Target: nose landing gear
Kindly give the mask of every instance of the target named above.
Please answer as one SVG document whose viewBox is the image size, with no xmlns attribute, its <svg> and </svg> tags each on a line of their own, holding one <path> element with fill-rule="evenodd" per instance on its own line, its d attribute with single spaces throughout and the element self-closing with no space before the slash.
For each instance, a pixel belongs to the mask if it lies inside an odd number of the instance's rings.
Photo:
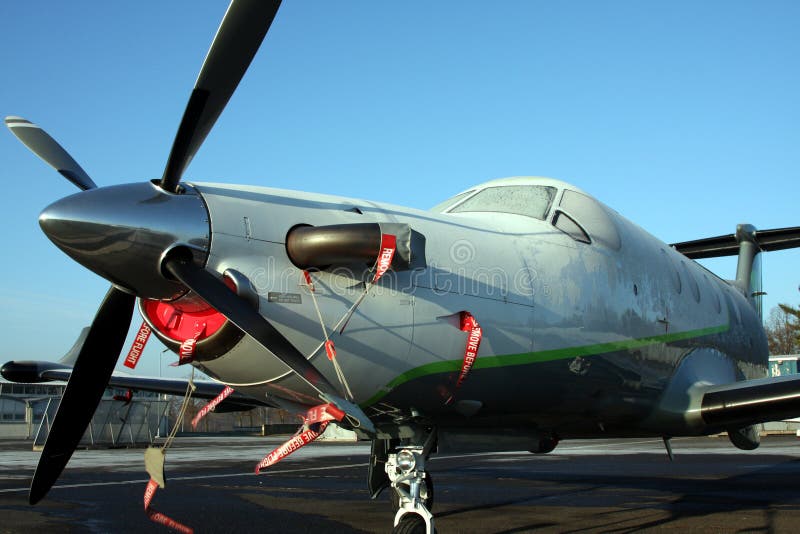
<svg viewBox="0 0 800 534">
<path fill-rule="evenodd" d="M 433 503 L 433 486 L 430 476 L 425 472 L 426 452 L 423 447 L 417 446 L 398 447 L 397 452 L 389 454 L 385 466 L 393 491 L 391 498 L 393 510 L 396 510 L 393 534 L 413 534 L 422 533 L 431 534 L 435 532 L 433 514 L 429 511 Z"/>
</svg>

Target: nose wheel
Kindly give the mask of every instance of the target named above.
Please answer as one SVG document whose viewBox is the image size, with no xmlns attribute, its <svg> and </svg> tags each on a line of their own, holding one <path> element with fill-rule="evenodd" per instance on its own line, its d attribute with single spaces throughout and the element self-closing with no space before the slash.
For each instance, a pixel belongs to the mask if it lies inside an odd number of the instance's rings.
<svg viewBox="0 0 800 534">
<path fill-rule="evenodd" d="M 429 532 L 436 532 L 436 530 L 429 531 L 425 520 L 420 515 L 414 514 L 408 514 L 403 516 L 398 524 L 393 528 L 392 533 L 395 534 L 421 534 Z"/>
<path fill-rule="evenodd" d="M 385 465 L 385 469 L 391 484 L 392 492 L 391 498 L 392 508 L 396 511 L 395 516 L 393 534 L 431 534 L 435 532 L 433 516 L 430 510 L 433 503 L 433 483 L 425 471 L 426 454 L 423 447 L 401 447 L 394 453 L 389 454 Z"/>
</svg>

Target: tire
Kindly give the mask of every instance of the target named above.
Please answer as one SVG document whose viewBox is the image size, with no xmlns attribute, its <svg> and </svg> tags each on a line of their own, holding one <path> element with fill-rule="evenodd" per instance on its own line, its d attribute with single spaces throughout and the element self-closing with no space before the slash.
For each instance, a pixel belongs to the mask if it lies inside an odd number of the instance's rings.
<svg viewBox="0 0 800 534">
<path fill-rule="evenodd" d="M 537 445 L 537 448 L 529 451 L 535 454 L 546 454 L 551 452 L 555 449 L 559 442 L 558 438 L 552 437 L 544 437 L 540 439 Z"/>
<path fill-rule="evenodd" d="M 432 480 L 430 476 L 426 476 L 424 479 L 424 486 L 420 488 L 420 495 L 422 502 L 428 510 L 432 512 L 433 504 L 434 506 L 434 489 Z M 400 509 L 400 498 L 397 492 L 394 488 L 390 488 L 390 498 L 392 511 L 395 513 Z M 405 486 L 406 491 L 409 486 Z"/>
<path fill-rule="evenodd" d="M 400 522 L 392 531 L 393 534 L 426 534 L 426 524 L 424 519 L 419 515 L 415 513 L 408 513 L 403 516 Z M 436 529 L 434 527 L 434 533 L 436 533 Z"/>
</svg>

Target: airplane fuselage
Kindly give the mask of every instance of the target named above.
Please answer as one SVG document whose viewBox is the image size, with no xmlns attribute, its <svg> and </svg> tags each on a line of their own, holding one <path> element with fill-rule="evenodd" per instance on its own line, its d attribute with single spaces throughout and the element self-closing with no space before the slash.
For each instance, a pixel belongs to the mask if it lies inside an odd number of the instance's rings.
<svg viewBox="0 0 800 534">
<path fill-rule="evenodd" d="M 564 182 L 525 178 L 499 183 L 544 183 L 558 190 L 545 221 L 513 213 L 483 212 L 439 213 L 338 197 L 265 188 L 194 183 L 210 215 L 210 245 L 206 268 L 221 273 L 232 269 L 246 276 L 258 296 L 258 309 L 333 383 L 339 383 L 321 345 L 324 340 L 314 298 L 356 402 L 375 415 L 414 409 L 442 427 L 496 427 L 541 429 L 566 437 L 650 434 L 690 434 L 711 431 L 691 414 L 693 401 L 687 390 L 693 383 L 722 383 L 765 376 L 767 357 L 766 341 L 757 314 L 737 286 L 722 280 L 611 210 L 604 208 L 607 219 L 578 221 L 590 236 L 589 243 L 553 225 L 564 191 L 581 192 Z M 338 265 L 312 272 L 314 294 L 286 251 L 286 234 L 299 225 L 326 226 L 367 222 L 406 224 L 412 229 L 412 262 L 407 270 L 390 271 L 368 290 L 340 335 L 335 327 L 364 292 L 370 264 Z M 219 354 L 209 354 L 195 364 L 210 375 L 251 396 L 312 405 L 316 393 L 246 335 Z M 456 391 L 454 385 L 462 365 L 467 334 L 458 327 L 461 312 L 470 312 L 484 332 L 478 356 L 464 384 Z M 669 387 L 677 376 L 687 387 Z"/>
</svg>

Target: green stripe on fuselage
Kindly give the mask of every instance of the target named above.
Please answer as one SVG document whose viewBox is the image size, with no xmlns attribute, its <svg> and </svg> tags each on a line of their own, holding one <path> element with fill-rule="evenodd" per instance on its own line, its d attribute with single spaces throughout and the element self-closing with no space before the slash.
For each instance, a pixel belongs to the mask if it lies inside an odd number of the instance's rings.
<svg viewBox="0 0 800 534">
<path fill-rule="evenodd" d="M 669 343 L 726 332 L 729 328 L 728 324 L 719 326 L 683 332 L 590 345 L 516 354 L 480 357 L 475 360 L 473 369 L 484 369 L 536 363 L 565 359 L 569 359 L 581 356 L 592 356 L 626 350 L 631 350 L 652 345 Z M 461 369 L 462 359 L 433 362 L 410 370 L 396 377 L 369 399 L 360 406 L 366 407 L 378 401 L 395 388 L 414 379 L 434 374 L 453 372 L 457 372 Z"/>
</svg>

